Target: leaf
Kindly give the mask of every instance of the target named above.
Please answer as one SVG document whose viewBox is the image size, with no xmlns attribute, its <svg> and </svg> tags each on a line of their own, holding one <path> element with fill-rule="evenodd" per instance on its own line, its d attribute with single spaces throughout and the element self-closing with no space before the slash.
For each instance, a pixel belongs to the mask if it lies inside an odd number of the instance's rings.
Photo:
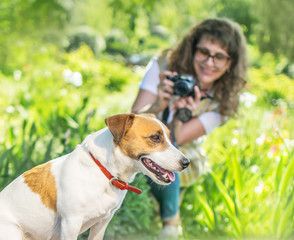
<svg viewBox="0 0 294 240">
<path fill-rule="evenodd" d="M 275 233 L 277 234 L 279 223 L 281 216 L 281 204 L 276 204 L 274 213 L 273 214 L 273 228 Z"/>
<path fill-rule="evenodd" d="M 275 179 L 275 187 L 277 192 L 278 192 L 280 183 L 282 178 L 283 166 L 283 158 L 281 155 L 281 158 L 276 170 Z"/>
<path fill-rule="evenodd" d="M 196 195 L 199 201 L 203 208 L 203 210 L 207 220 L 206 222 L 209 228 L 212 230 L 215 228 L 215 221 L 214 212 L 207 202 L 208 201 L 205 201 L 203 197 L 202 197 L 200 192 L 199 191 L 197 195 L 196 193 Z"/>
<path fill-rule="evenodd" d="M 290 227 L 292 223 L 293 219 L 293 208 L 294 210 L 293 203 L 293 196 L 290 202 L 283 210 L 283 214 L 281 214 L 281 218 L 278 225 L 276 234 L 279 239 L 285 235 L 291 234 L 291 233 L 293 229 Z M 287 232 L 288 230 L 288 234 Z"/>
<path fill-rule="evenodd" d="M 33 123 L 30 129 L 29 137 L 30 141 L 36 132 L 37 131 L 35 123 Z"/>
<path fill-rule="evenodd" d="M 228 215 L 228 216 L 232 223 L 234 227 L 234 229 L 236 233 L 237 236 L 240 236 L 242 232 L 242 227 L 239 219 L 236 217 L 229 214 Z"/>
<path fill-rule="evenodd" d="M 234 177 L 236 193 L 237 193 L 238 200 L 240 199 L 240 195 L 241 195 L 243 187 L 243 181 L 241 171 L 240 164 L 235 156 L 234 158 L 233 156 L 232 163 L 232 169 Z"/>
<path fill-rule="evenodd" d="M 47 147 L 46 152 L 44 158 L 44 162 L 46 162 L 51 159 L 51 153 L 53 142 L 53 137 L 52 137 Z"/>
<path fill-rule="evenodd" d="M 294 167 L 294 152 L 292 152 L 291 156 L 288 158 L 291 159 L 291 160 L 287 167 L 284 171 L 284 173 L 281 180 L 279 188 L 278 197 L 278 201 L 281 201 L 281 197 L 282 198 L 285 196 L 286 192 L 287 189 L 290 184 L 291 180 L 293 179 Z"/>
<path fill-rule="evenodd" d="M 15 146 L 12 146 L 12 147 L 5 151 L 2 155 L 0 159 L 0 169 L 2 169 L 2 165 L 4 161 L 13 149 Z"/>
<path fill-rule="evenodd" d="M 68 116 L 64 119 L 66 119 L 68 126 L 74 129 L 76 129 L 80 126 L 79 125 L 74 119 L 69 116 Z"/>
<path fill-rule="evenodd" d="M 211 171 L 210 173 L 214 180 L 216 185 L 218 188 L 221 194 L 229 211 L 231 215 L 235 216 L 235 206 L 234 202 L 227 192 L 226 188 L 223 184 L 213 172 Z"/>
<path fill-rule="evenodd" d="M 25 135 L 26 137 L 26 130 L 25 132 L 27 124 L 27 120 L 26 119 L 23 121 L 22 130 L 22 142 L 21 149 L 23 153 L 25 149 L 26 142 L 25 137 L 26 139 Z"/>
</svg>

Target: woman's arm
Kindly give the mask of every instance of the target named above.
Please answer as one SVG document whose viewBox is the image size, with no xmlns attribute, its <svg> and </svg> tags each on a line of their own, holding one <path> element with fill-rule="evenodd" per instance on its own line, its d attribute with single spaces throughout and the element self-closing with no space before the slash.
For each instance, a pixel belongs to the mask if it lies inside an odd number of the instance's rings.
<svg viewBox="0 0 294 240">
<path fill-rule="evenodd" d="M 157 92 L 158 94 L 156 95 L 150 91 L 142 89 L 140 89 L 132 108 L 132 112 L 137 113 L 152 113 L 156 114 L 165 109 L 168 105 L 173 95 L 173 87 L 174 83 L 171 81 L 165 78 L 166 75 L 171 75 L 172 73 L 168 71 L 165 71 L 159 74 L 160 78 L 160 82 L 158 86 L 157 87 Z"/>
<path fill-rule="evenodd" d="M 153 104 L 154 104 L 158 96 L 148 90 L 140 89 L 138 93 L 137 97 L 132 107 L 131 112 L 136 113 L 155 113 L 155 110 Z M 153 109 L 152 107 L 153 106 Z"/>
<path fill-rule="evenodd" d="M 166 79 L 165 75 L 170 75 L 171 73 L 167 71 L 160 72 L 160 68 L 156 59 L 152 59 L 148 64 L 146 68 L 146 71 L 143 77 L 140 85 L 140 89 L 136 99 L 132 107 L 131 111 L 135 113 L 152 113 L 156 114 L 164 109 L 167 105 L 172 96 L 173 92 L 172 88 L 173 84 L 172 82 Z"/>
<path fill-rule="evenodd" d="M 190 142 L 210 132 L 213 127 L 218 124 L 218 121 L 211 121 L 219 115 L 211 114 L 206 114 L 198 118 L 198 117 L 192 118 L 189 122 L 183 123 L 175 117 L 174 124 L 174 129 L 175 139 L 178 145 Z M 195 94 L 195 98 L 190 97 L 180 98 L 175 102 L 176 109 L 187 108 L 193 112 L 197 107 L 201 100 L 201 96 L 202 94 L 197 86 L 195 86 L 194 89 Z M 206 124 L 207 121 L 211 124 Z"/>
<path fill-rule="evenodd" d="M 205 129 L 201 121 L 197 118 L 192 118 L 189 122 L 185 123 L 180 122 L 178 119 L 175 119 L 175 138 L 178 145 L 179 145 L 190 142 L 206 134 Z"/>
</svg>

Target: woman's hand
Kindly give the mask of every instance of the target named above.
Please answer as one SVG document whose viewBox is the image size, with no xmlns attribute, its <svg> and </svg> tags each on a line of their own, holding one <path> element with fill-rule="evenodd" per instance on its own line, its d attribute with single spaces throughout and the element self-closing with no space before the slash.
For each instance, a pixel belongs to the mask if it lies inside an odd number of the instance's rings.
<svg viewBox="0 0 294 240">
<path fill-rule="evenodd" d="M 198 118 L 193 118 L 189 121 L 185 123 L 181 122 L 179 119 L 175 118 L 174 121 L 174 131 L 176 142 L 180 145 L 185 143 L 190 142 L 199 137 L 205 134 L 205 130 L 204 127 Z M 196 109 L 201 99 L 201 94 L 200 90 L 198 86 L 194 87 L 195 98 L 191 97 L 182 97 L 178 99 L 175 103 L 175 105 L 176 109 L 185 108 L 187 108 L 192 112 Z"/>
<path fill-rule="evenodd" d="M 198 86 L 195 86 L 194 88 L 195 98 L 190 97 L 192 96 L 186 97 L 182 97 L 178 99 L 175 103 L 175 108 L 178 109 L 183 108 L 187 108 L 193 112 L 197 107 L 201 99 L 201 94 L 200 90 Z"/>
<path fill-rule="evenodd" d="M 167 79 L 166 76 L 173 76 L 177 74 L 178 73 L 168 71 L 164 71 L 159 74 L 160 82 L 158 85 L 158 93 L 157 95 L 147 90 L 141 89 L 140 90 L 131 110 L 134 113 L 151 113 L 156 114 L 162 111 L 168 106 L 169 102 L 172 98 L 173 94 L 173 89 L 174 83 L 170 80 Z"/>
<path fill-rule="evenodd" d="M 159 112 L 165 109 L 168 105 L 173 96 L 174 90 L 173 92 L 174 82 L 172 81 L 167 79 L 166 76 L 174 76 L 178 74 L 176 72 L 164 71 L 159 74 L 160 82 L 158 86 L 158 93 L 157 98 L 154 104 L 154 108 L 158 109 L 157 110 L 157 112 Z"/>
</svg>

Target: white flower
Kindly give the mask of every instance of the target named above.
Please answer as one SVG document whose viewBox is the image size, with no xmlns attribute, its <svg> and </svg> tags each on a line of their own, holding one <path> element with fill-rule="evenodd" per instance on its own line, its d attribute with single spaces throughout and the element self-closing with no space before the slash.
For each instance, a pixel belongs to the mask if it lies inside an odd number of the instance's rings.
<svg viewBox="0 0 294 240">
<path fill-rule="evenodd" d="M 72 71 L 69 69 L 65 69 L 62 74 L 63 76 L 64 81 L 66 82 L 70 82 L 70 78 L 72 74 Z"/>
<path fill-rule="evenodd" d="M 82 81 L 82 74 L 79 72 L 73 72 L 71 78 L 71 83 L 77 87 L 80 87 L 81 86 L 83 82 Z"/>
<path fill-rule="evenodd" d="M 253 165 L 253 167 L 252 165 L 250 169 L 253 174 L 257 173 L 259 169 L 260 168 L 256 165 Z"/>
<path fill-rule="evenodd" d="M 266 134 L 262 133 L 256 140 L 256 144 L 261 145 L 263 145 L 266 139 Z"/>
<path fill-rule="evenodd" d="M 233 138 L 231 142 L 231 145 L 236 146 L 238 143 L 238 139 L 234 138 Z"/>
<path fill-rule="evenodd" d="M 20 80 L 22 76 L 22 72 L 19 70 L 17 70 L 13 72 L 14 80 L 16 81 L 20 81 Z"/>
<path fill-rule="evenodd" d="M 186 208 L 188 209 L 186 210 L 190 210 L 189 211 L 193 209 L 193 205 L 192 204 L 188 204 Z"/>
<path fill-rule="evenodd" d="M 134 54 L 129 58 L 131 59 L 129 59 L 131 63 L 136 64 L 142 60 L 142 58 L 140 54 Z"/>
<path fill-rule="evenodd" d="M 261 194 L 263 192 L 265 185 L 262 181 L 259 185 L 254 188 L 255 193 L 257 194 Z"/>
<path fill-rule="evenodd" d="M 250 108 L 253 104 L 253 103 L 257 101 L 257 96 L 248 92 L 243 92 L 240 96 L 240 102 L 244 103 L 244 105 L 246 108 Z"/>
<path fill-rule="evenodd" d="M 80 87 L 83 83 L 82 78 L 82 74 L 79 72 L 73 72 L 69 69 L 65 69 L 62 74 L 63 76 L 64 81 L 68 83 L 70 83 L 77 87 Z"/>
<path fill-rule="evenodd" d="M 8 106 L 6 109 L 6 112 L 8 113 L 12 113 L 16 110 L 15 109 L 13 106 Z"/>
</svg>

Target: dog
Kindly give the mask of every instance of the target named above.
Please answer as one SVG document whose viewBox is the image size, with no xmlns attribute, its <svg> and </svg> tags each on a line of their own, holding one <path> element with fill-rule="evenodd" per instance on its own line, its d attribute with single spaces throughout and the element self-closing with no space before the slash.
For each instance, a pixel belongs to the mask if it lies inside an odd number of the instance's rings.
<svg viewBox="0 0 294 240">
<path fill-rule="evenodd" d="M 0 192 L 0 240 L 18 240 L 22 239 L 45 240 L 54 239 L 68 240 L 77 239 L 79 235 L 90 228 L 89 239 L 94 240 L 102 239 L 107 226 L 114 214 L 119 208 L 128 190 L 140 194 L 140 189 L 130 186 L 127 182 L 132 182 L 138 172 L 142 172 L 158 184 L 166 185 L 175 180 L 174 170 L 179 172 L 189 166 L 189 160 L 177 149 L 172 145 L 167 127 L 153 116 L 148 114 L 138 115 L 126 113 L 112 116 L 105 119 L 107 127 L 89 135 L 70 153 L 33 168 L 17 178 Z"/>
</svg>

